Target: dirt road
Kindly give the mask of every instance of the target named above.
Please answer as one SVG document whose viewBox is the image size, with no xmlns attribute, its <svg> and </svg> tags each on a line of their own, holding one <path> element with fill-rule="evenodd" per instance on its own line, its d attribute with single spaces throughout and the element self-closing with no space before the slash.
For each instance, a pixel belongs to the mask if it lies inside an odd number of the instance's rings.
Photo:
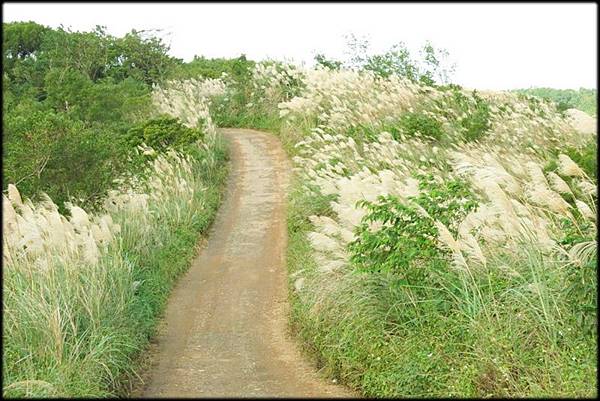
<svg viewBox="0 0 600 401">
<path fill-rule="evenodd" d="M 250 130 L 230 129 L 221 131 L 230 143 L 232 163 L 226 196 L 209 235 L 208 242 L 187 273 L 176 286 L 169 301 L 164 322 L 142 396 L 147 397 L 253 397 L 262 396 L 285 397 L 352 397 L 352 393 L 345 388 L 324 380 L 300 354 L 295 343 L 287 334 L 285 252 L 286 246 L 285 193 L 288 182 L 289 164 L 277 137 Z"/>
</svg>

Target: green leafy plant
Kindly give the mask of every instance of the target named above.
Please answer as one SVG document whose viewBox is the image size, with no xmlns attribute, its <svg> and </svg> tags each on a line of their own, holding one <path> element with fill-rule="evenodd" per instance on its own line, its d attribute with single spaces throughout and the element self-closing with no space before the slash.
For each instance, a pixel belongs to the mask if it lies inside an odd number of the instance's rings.
<svg viewBox="0 0 600 401">
<path fill-rule="evenodd" d="M 324 54 L 317 54 L 314 58 L 317 64 L 330 69 L 333 70 L 339 70 L 342 66 L 343 63 L 341 61 L 331 60 L 327 58 Z"/>
<path fill-rule="evenodd" d="M 200 56 L 194 56 L 193 60 L 187 63 L 178 64 L 172 72 L 170 79 L 207 78 L 216 79 L 222 77 L 225 73 L 231 84 L 238 83 L 242 83 L 251 79 L 252 72 L 255 62 L 249 59 L 243 54 L 238 57 L 230 59 L 220 58 L 207 58 Z"/>
<path fill-rule="evenodd" d="M 467 114 L 460 122 L 461 126 L 466 129 L 464 136 L 467 141 L 473 141 L 481 139 L 491 127 L 490 119 L 489 104 L 483 99 L 477 95 L 476 91 L 473 91 L 473 97 L 475 104 L 474 110 Z"/>
<path fill-rule="evenodd" d="M 358 202 L 360 206 L 367 208 L 368 212 L 356 230 L 357 239 L 348 245 L 352 255 L 351 259 L 360 270 L 370 272 L 390 272 L 401 275 L 408 283 L 417 284 L 427 279 L 432 270 L 445 264 L 445 255 L 436 244 L 438 231 L 432 218 L 440 221 L 448 227 L 451 232 L 456 232 L 455 223 L 476 207 L 477 203 L 467 183 L 459 180 L 450 180 L 440 184 L 434 181 L 432 176 L 420 176 L 420 196 L 411 197 L 409 202 L 403 202 L 398 197 L 391 195 L 379 197 L 376 203 L 365 201 Z M 382 224 L 380 229 L 374 231 L 369 227 L 376 222 Z M 419 209 L 419 206 L 427 211 L 431 218 L 425 217 Z"/>
<path fill-rule="evenodd" d="M 123 139 L 129 128 L 134 124 L 147 119 L 151 114 L 151 85 L 166 77 L 177 62 L 167 54 L 168 47 L 150 32 L 132 32 L 121 38 L 108 35 L 101 26 L 89 32 L 74 32 L 68 29 L 47 27 L 33 22 L 12 22 L 3 24 L 3 108 L 4 188 L 10 183 L 18 183 L 23 195 L 36 199 L 40 191 L 47 192 L 60 207 L 71 197 L 87 202 L 99 199 L 112 185 L 113 180 L 119 175 L 133 171 L 140 165 L 128 162 L 132 149 Z"/>
<path fill-rule="evenodd" d="M 137 125 L 128 130 L 127 135 L 127 141 L 132 148 L 143 143 L 153 148 L 162 149 L 169 147 L 179 147 L 193 143 L 202 139 L 204 135 L 202 131 L 198 128 L 189 128 L 183 125 L 178 119 L 165 116 L 153 119 Z"/>
<path fill-rule="evenodd" d="M 572 89 L 560 89 L 540 87 L 541 88 L 517 89 L 515 92 L 529 95 L 548 100 L 555 103 L 559 112 L 563 112 L 571 108 L 576 108 L 585 112 L 593 116 L 597 115 L 597 90 L 595 89 L 580 88 L 576 90 Z"/>
<path fill-rule="evenodd" d="M 419 58 L 414 58 L 411 53 L 403 42 L 396 43 L 385 52 L 378 54 L 369 54 L 370 43 L 367 38 L 359 38 L 353 34 L 346 36 L 349 58 L 345 63 L 348 67 L 360 70 L 371 71 L 378 77 L 385 78 L 394 75 L 429 86 L 448 83 L 456 65 L 447 63 L 448 51 L 444 49 L 436 49 L 428 40 L 422 47 Z"/>
<path fill-rule="evenodd" d="M 570 147 L 563 149 L 563 153 L 569 156 L 575 163 L 581 167 L 588 176 L 594 179 L 597 179 L 597 170 L 598 166 L 597 161 L 597 145 L 595 141 L 588 141 L 586 145 L 580 148 Z"/>
<path fill-rule="evenodd" d="M 4 117 L 4 173 L 5 183 L 17 183 L 24 193 L 36 196 L 42 191 L 46 193 L 61 206 L 71 196 L 88 201 L 98 198 L 110 187 L 113 179 L 124 169 L 128 149 L 121 146 L 119 140 L 119 132 L 101 127 L 86 127 L 85 123 L 73 118 L 66 113 L 56 112 L 38 109 L 39 105 L 29 105 L 21 104 Z"/>
<path fill-rule="evenodd" d="M 578 147 L 571 146 L 557 149 L 552 152 L 552 156 L 546 163 L 544 167 L 544 172 L 557 171 L 558 167 L 558 154 L 561 153 L 565 154 L 571 158 L 592 180 L 597 180 L 597 144 L 593 141 L 588 141 L 584 146 Z M 563 177 L 568 182 L 572 181 L 570 177 Z"/>
<path fill-rule="evenodd" d="M 433 117 L 422 113 L 412 112 L 414 113 L 407 113 L 402 115 L 398 122 L 397 127 L 391 126 L 390 125 L 389 130 L 393 137 L 397 140 L 400 132 L 413 136 L 418 133 L 436 140 L 442 139 L 444 133 L 441 123 Z"/>
</svg>

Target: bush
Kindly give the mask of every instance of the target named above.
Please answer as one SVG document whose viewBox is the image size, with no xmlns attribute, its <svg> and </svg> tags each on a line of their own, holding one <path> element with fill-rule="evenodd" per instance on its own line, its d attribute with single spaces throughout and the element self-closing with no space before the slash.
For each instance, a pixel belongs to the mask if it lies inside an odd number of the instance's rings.
<svg viewBox="0 0 600 401">
<path fill-rule="evenodd" d="M 166 116 L 162 116 L 148 121 L 138 125 L 128 130 L 127 135 L 127 142 L 133 147 L 140 145 L 144 143 L 148 146 L 158 149 L 165 149 L 168 147 L 180 147 L 191 144 L 203 139 L 204 133 L 198 128 L 189 128 L 185 126 L 177 119 Z"/>
<path fill-rule="evenodd" d="M 317 64 L 318 65 L 322 66 L 331 70 L 340 70 L 342 66 L 343 62 L 330 59 L 328 59 L 325 55 L 321 54 L 316 54 L 318 55 L 315 55 L 314 59 Z"/>
<path fill-rule="evenodd" d="M 570 147 L 563 150 L 563 152 L 567 155 L 578 165 L 579 165 L 590 178 L 597 179 L 597 143 L 594 141 L 590 141 L 582 148 L 576 148 Z"/>
<path fill-rule="evenodd" d="M 413 136 L 419 134 L 438 140 L 442 139 L 443 133 L 443 129 L 441 123 L 432 117 L 421 113 L 407 113 L 402 116 L 398 122 L 398 127 L 406 134 Z M 394 127 L 390 127 L 390 132 L 395 139 L 398 139 L 398 136 L 401 131 Z"/>
<path fill-rule="evenodd" d="M 473 92 L 473 97 L 475 101 L 475 110 L 467 114 L 467 116 L 461 120 L 461 126 L 466 129 L 464 136 L 467 141 L 475 141 L 481 139 L 490 128 L 491 125 L 489 120 L 490 116 L 489 109 L 489 104 L 483 99 L 477 95 L 476 91 Z"/>
<path fill-rule="evenodd" d="M 150 89 L 143 82 L 128 78 L 120 82 L 116 82 L 111 78 L 106 78 L 99 81 L 95 84 L 89 87 L 85 94 L 87 99 L 85 106 L 78 115 L 83 120 L 105 125 L 105 126 L 124 127 L 129 128 L 133 122 L 148 115 L 151 106 Z"/>
<path fill-rule="evenodd" d="M 67 114 L 44 110 L 34 105 L 26 106 L 22 104 L 4 117 L 4 163 L 3 167 L 5 183 L 18 183 L 24 195 L 35 197 L 41 191 L 45 192 L 60 206 L 72 196 L 89 201 L 96 199 L 111 186 L 115 176 L 121 172 L 126 158 L 126 149 L 119 144 L 119 133 L 109 129 L 86 127 L 84 123 L 72 118 Z"/>
<path fill-rule="evenodd" d="M 25 23 L 3 23 L 3 58 L 5 66 L 3 77 L 3 103 L 4 189 L 8 183 L 17 183 L 25 196 L 34 198 L 43 190 L 62 208 L 64 202 L 73 197 L 91 201 L 88 208 L 111 187 L 115 178 L 140 165 L 127 162 L 131 147 L 122 139 L 133 123 L 149 117 L 151 105 L 151 85 L 160 81 L 173 66 L 174 60 L 166 54 L 168 50 L 159 37 L 133 32 L 122 38 L 107 35 L 100 26 L 91 32 L 72 32 L 62 28 L 54 29 L 31 22 Z"/>
<path fill-rule="evenodd" d="M 597 143 L 594 141 L 589 141 L 584 147 L 565 147 L 552 152 L 552 156 L 546 163 L 544 167 L 544 172 L 555 171 L 558 169 L 558 154 L 561 153 L 565 154 L 571 158 L 592 180 L 597 180 Z M 563 177 L 568 182 L 572 181 L 570 177 Z"/>
<path fill-rule="evenodd" d="M 243 54 L 234 59 L 216 58 L 211 59 L 195 56 L 191 62 L 178 65 L 171 73 L 170 79 L 209 78 L 214 79 L 221 78 L 224 73 L 236 82 L 246 82 L 250 80 L 255 62 L 247 59 Z"/>
<path fill-rule="evenodd" d="M 415 204 L 403 202 L 395 196 L 381 196 L 376 204 L 361 200 L 360 205 L 368 209 L 368 213 L 356 231 L 357 239 L 349 245 L 352 255 L 351 259 L 360 270 L 374 273 L 389 272 L 399 275 L 410 284 L 422 284 L 427 278 L 431 269 L 445 264 L 445 256 L 436 243 L 438 231 L 432 219 L 424 217 L 418 206 L 426 210 L 428 214 L 448 227 L 451 232 L 456 233 L 454 224 L 477 206 L 472 192 L 465 182 L 457 180 L 447 181 L 441 184 L 435 182 L 431 176 L 421 177 L 420 187 L 421 195 L 410 198 Z M 382 227 L 376 231 L 371 230 L 371 224 L 376 222 L 381 223 Z M 422 268 L 425 263 L 429 268 Z"/>
<path fill-rule="evenodd" d="M 478 95 L 476 90 L 473 91 L 470 97 L 464 94 L 461 87 L 457 85 L 449 85 L 443 88 L 444 91 L 450 91 L 452 94 L 452 99 L 459 115 L 466 115 L 458 119 L 458 124 L 463 130 L 464 139 L 467 141 L 475 141 L 481 139 L 488 132 L 491 127 L 490 118 L 490 108 L 489 103 Z M 446 112 L 441 113 L 447 118 L 452 115 Z M 439 102 L 437 107 L 447 107 L 443 103 Z"/>
</svg>

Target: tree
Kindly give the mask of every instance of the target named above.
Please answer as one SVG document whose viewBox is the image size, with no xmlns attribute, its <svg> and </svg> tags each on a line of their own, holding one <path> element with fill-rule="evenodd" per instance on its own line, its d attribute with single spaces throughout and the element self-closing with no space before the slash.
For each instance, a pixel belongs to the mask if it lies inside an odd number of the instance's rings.
<svg viewBox="0 0 600 401">
<path fill-rule="evenodd" d="M 331 60 L 326 58 L 325 55 L 320 53 L 321 54 L 316 54 L 314 58 L 317 64 L 332 70 L 339 70 L 341 67 L 343 63 L 341 61 Z"/>
<path fill-rule="evenodd" d="M 450 77 L 454 74 L 456 66 L 454 63 L 450 64 L 446 61 L 449 56 L 449 52 L 445 49 L 441 48 L 435 49 L 429 40 L 427 41 L 421 50 L 421 56 L 423 60 L 423 75 L 427 77 L 429 80 L 438 82 L 442 84 L 446 84 L 450 83 Z"/>
<path fill-rule="evenodd" d="M 133 152 L 123 139 L 127 131 L 132 125 L 149 116 L 151 85 L 164 78 L 176 61 L 167 55 L 168 48 L 160 39 L 134 31 L 120 39 L 106 33 L 104 28 L 99 26 L 90 32 L 75 32 L 62 27 L 54 29 L 30 22 L 3 24 L 3 54 L 4 60 L 3 83 L 3 168 L 5 185 L 17 182 L 24 196 L 33 197 L 41 191 L 46 192 L 60 205 L 72 195 L 88 199 L 98 198 L 111 186 L 116 175 L 131 167 L 128 158 Z"/>
<path fill-rule="evenodd" d="M 68 29 L 66 31 L 62 26 L 57 29 L 49 31 L 44 37 L 43 48 L 43 52 L 41 56 L 41 61 L 45 63 L 48 69 L 57 69 L 65 71 L 70 69 L 78 71 L 87 76 L 90 80 L 94 82 L 106 76 L 107 70 L 109 66 L 110 52 L 111 36 L 106 34 L 103 27 L 97 26 L 94 31 L 88 32 L 73 32 Z"/>
<path fill-rule="evenodd" d="M 366 71 L 371 71 L 377 76 L 386 78 L 392 75 L 396 75 L 413 81 L 428 85 L 447 84 L 455 69 L 455 65 L 447 62 L 449 54 L 447 50 L 434 48 L 428 40 L 420 51 L 420 58 L 416 59 L 412 57 L 411 53 L 403 42 L 396 43 L 388 50 L 380 54 L 369 54 L 370 43 L 366 37 L 358 37 L 354 34 L 346 35 L 347 51 L 347 59 L 343 64 L 350 69 Z M 331 63 L 321 53 L 314 59 L 320 64 Z"/>
<path fill-rule="evenodd" d="M 346 44 L 347 48 L 346 53 L 348 57 L 347 61 L 345 63 L 349 68 L 356 69 L 362 69 L 368 60 L 368 50 L 370 45 L 368 39 L 364 36 L 360 38 L 352 33 L 345 36 Z"/>
<path fill-rule="evenodd" d="M 48 32 L 49 28 L 31 21 L 29 22 L 15 22 L 3 24 L 3 50 L 5 61 L 13 61 L 17 59 L 24 59 L 29 56 L 34 55 L 40 48 L 44 34 Z"/>
<path fill-rule="evenodd" d="M 111 53 L 111 62 L 110 75 L 119 80 L 131 77 L 145 82 L 149 85 L 160 82 L 168 74 L 170 70 L 176 66 L 176 61 L 168 55 L 169 46 L 164 43 L 161 38 L 151 35 L 152 31 L 139 31 L 133 30 L 122 38 L 116 38 L 112 44 Z M 142 35 L 151 33 L 145 37 Z"/>
<path fill-rule="evenodd" d="M 363 69 L 372 71 L 377 75 L 383 77 L 388 77 L 393 74 L 415 81 L 419 79 L 420 75 L 419 69 L 416 61 L 412 59 L 410 53 L 403 43 L 401 42 L 396 44 L 389 50 L 382 54 L 376 54 L 369 57 L 367 59 Z"/>
<path fill-rule="evenodd" d="M 43 68 L 40 62 L 37 60 L 41 49 L 44 37 L 50 29 L 34 22 L 14 22 L 3 24 L 3 75 L 6 79 L 4 83 L 12 92 L 18 87 L 18 93 L 31 92 L 32 94 L 36 92 L 34 88 L 40 86 L 43 81 Z"/>
</svg>

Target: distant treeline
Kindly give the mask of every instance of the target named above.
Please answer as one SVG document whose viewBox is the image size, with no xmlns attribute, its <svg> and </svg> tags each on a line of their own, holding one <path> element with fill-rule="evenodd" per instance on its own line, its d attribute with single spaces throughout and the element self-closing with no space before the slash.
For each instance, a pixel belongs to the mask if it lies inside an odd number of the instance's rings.
<svg viewBox="0 0 600 401">
<path fill-rule="evenodd" d="M 571 108 L 575 108 L 584 111 L 593 116 L 597 116 L 597 89 L 591 89 L 581 88 L 577 90 L 571 89 L 557 89 L 540 87 L 540 88 L 519 89 L 514 91 L 516 92 L 536 96 L 554 101 L 558 105 L 560 110 L 565 110 Z"/>
</svg>

